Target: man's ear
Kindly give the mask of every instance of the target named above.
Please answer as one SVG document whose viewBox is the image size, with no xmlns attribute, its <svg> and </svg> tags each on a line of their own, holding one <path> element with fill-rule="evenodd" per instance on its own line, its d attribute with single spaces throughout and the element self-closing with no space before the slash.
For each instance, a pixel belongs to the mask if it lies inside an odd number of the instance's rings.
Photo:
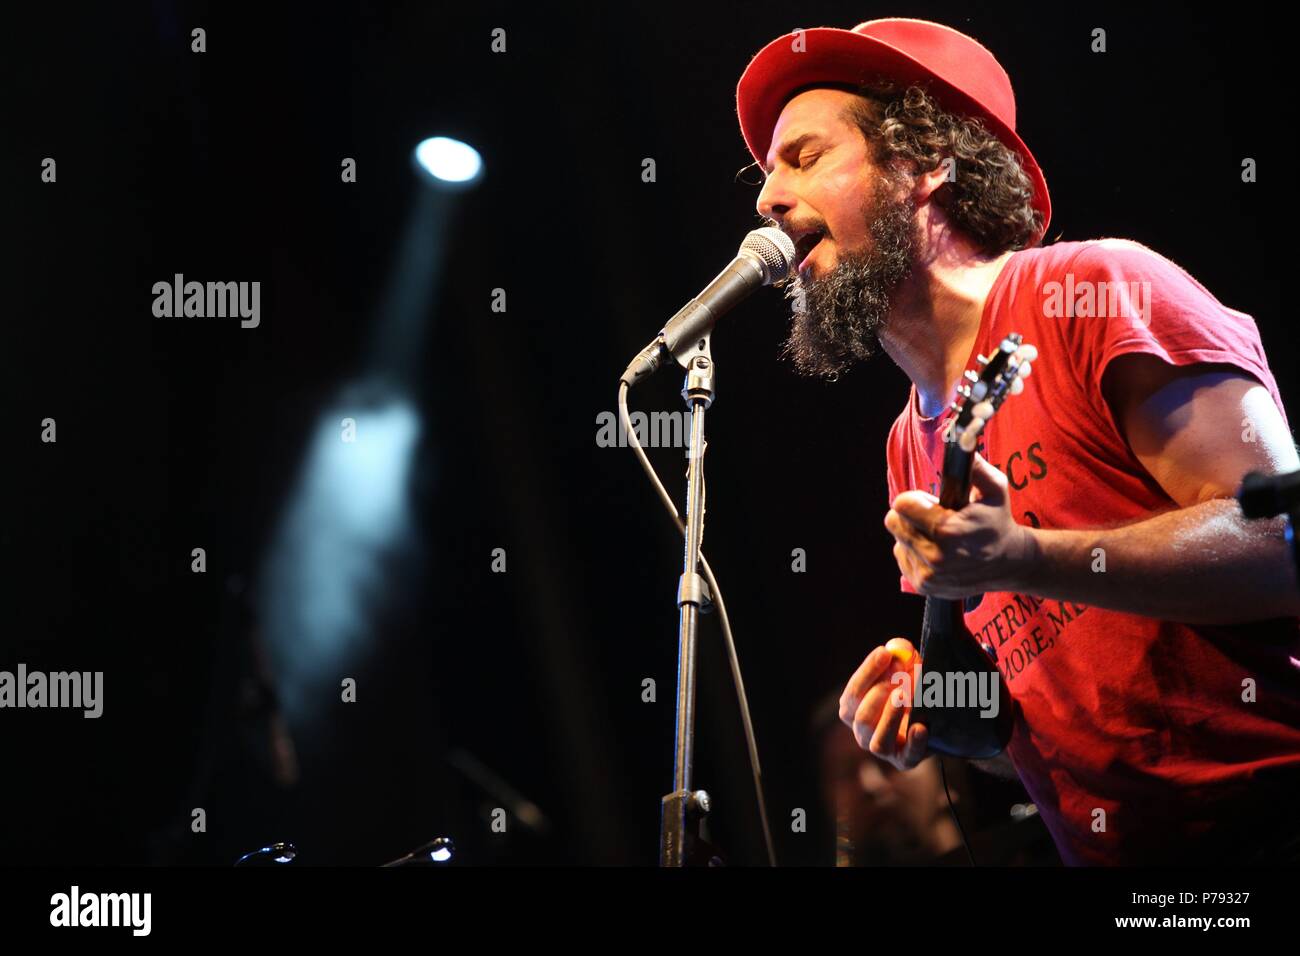
<svg viewBox="0 0 1300 956">
<path fill-rule="evenodd" d="M 918 207 L 933 198 L 942 206 L 947 191 L 940 192 L 938 196 L 933 195 L 948 181 L 948 164 L 941 162 L 934 170 L 916 175 L 913 184 L 913 199 Z"/>
</svg>

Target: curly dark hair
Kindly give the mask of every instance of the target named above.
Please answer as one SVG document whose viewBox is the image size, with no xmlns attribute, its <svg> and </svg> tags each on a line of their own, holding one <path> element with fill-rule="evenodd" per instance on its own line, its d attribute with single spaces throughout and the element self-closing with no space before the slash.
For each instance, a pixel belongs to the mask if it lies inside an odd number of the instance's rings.
<svg viewBox="0 0 1300 956">
<path fill-rule="evenodd" d="M 905 163 L 915 175 L 936 170 L 948 156 L 956 162 L 956 175 L 933 194 L 950 219 L 986 253 L 994 255 L 1035 245 L 1042 226 L 1042 214 L 1032 206 L 1033 188 L 1017 153 L 1001 142 L 980 120 L 943 111 L 924 87 L 913 85 L 902 87 L 882 80 L 849 89 L 857 97 L 846 110 L 846 118 L 859 127 L 873 151 L 873 161 L 892 170 Z"/>
</svg>

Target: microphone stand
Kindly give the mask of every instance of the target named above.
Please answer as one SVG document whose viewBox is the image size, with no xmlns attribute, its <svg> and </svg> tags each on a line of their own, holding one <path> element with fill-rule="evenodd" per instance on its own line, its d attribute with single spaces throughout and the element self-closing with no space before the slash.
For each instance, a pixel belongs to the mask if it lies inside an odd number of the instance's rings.
<svg viewBox="0 0 1300 956">
<path fill-rule="evenodd" d="M 676 600 L 679 611 L 679 648 L 673 791 L 662 798 L 660 865 L 667 868 L 694 865 L 720 865 L 722 861 L 715 849 L 700 837 L 700 826 L 710 807 L 710 797 L 704 790 L 692 791 L 695 721 L 696 657 L 699 613 L 711 610 L 712 598 L 705 579 L 697 572 L 704 520 L 704 487 L 703 468 L 705 413 L 714 400 L 714 367 L 707 333 L 689 349 L 674 357 L 687 369 L 682 394 L 691 414 L 684 563 Z"/>
<path fill-rule="evenodd" d="M 685 540 L 683 571 L 678 584 L 679 632 L 678 679 L 673 791 L 662 798 L 660 866 L 721 865 L 722 858 L 699 835 L 711 802 L 707 792 L 692 790 L 694 740 L 697 628 L 699 614 L 712 609 L 713 600 L 704 577 L 698 573 L 704 521 L 704 491 L 703 468 L 705 412 L 714 401 L 714 366 L 708 344 L 714 320 L 756 288 L 783 279 L 791 269 L 795 255 L 794 243 L 780 230 L 770 226 L 749 232 L 731 264 L 668 322 L 653 342 L 634 358 L 620 378 L 620 408 L 626 417 L 624 391 L 659 368 L 665 351 L 687 370 L 682 394 L 691 413 L 691 425 L 686 516 L 682 528 Z M 756 791 L 770 860 L 775 864 L 749 715 L 725 607 L 719 604 L 753 767 Z M 642 450 L 637 455 L 676 522 L 681 518 Z"/>
</svg>

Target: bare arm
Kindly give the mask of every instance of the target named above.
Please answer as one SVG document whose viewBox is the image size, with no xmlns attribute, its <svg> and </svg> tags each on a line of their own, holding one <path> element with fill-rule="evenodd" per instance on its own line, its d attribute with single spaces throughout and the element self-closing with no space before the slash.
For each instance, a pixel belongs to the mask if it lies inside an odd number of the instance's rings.
<svg viewBox="0 0 1300 956">
<path fill-rule="evenodd" d="M 1237 369 L 1209 366 L 1174 368 L 1151 356 L 1125 356 L 1113 362 L 1104 384 L 1107 398 L 1135 456 L 1180 507 L 1134 524 L 1104 531 L 1046 531 L 1036 536 L 1040 549 L 1025 584 L 1042 596 L 1198 624 L 1219 624 L 1300 614 L 1300 596 L 1284 535 L 1285 520 L 1253 521 L 1243 518 L 1233 497 L 1247 471 L 1286 471 L 1300 466 L 1289 431 L 1266 389 Z M 1097 548 L 1105 555 L 1105 572 L 1095 571 Z"/>
<path fill-rule="evenodd" d="M 1247 521 L 1232 498 L 1243 476 L 1251 470 L 1278 472 L 1300 467 L 1290 433 L 1266 389 L 1248 375 L 1230 367 L 1199 365 L 1176 368 L 1146 355 L 1117 358 L 1103 383 L 1109 404 L 1134 454 L 1178 507 L 1123 527 L 1095 530 L 1034 529 L 1016 525 L 1010 514 L 1005 477 L 981 460 L 972 479 L 982 500 L 959 512 L 948 511 L 919 491 L 901 494 L 885 523 L 898 540 L 895 551 L 904 574 L 921 593 L 955 598 L 991 590 L 1013 591 L 1196 624 L 1221 624 L 1300 614 L 1300 599 L 1282 521 Z"/>
</svg>

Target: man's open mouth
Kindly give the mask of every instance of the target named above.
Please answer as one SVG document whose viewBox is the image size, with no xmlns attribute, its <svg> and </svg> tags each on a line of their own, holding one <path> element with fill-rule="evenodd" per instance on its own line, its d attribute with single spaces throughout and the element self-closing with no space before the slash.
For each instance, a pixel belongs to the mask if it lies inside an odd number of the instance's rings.
<svg viewBox="0 0 1300 956">
<path fill-rule="evenodd" d="M 805 264 L 814 249 L 827 234 L 824 229 L 816 229 L 800 237 L 795 243 L 795 254 L 796 269 L 801 272 Z"/>
</svg>

